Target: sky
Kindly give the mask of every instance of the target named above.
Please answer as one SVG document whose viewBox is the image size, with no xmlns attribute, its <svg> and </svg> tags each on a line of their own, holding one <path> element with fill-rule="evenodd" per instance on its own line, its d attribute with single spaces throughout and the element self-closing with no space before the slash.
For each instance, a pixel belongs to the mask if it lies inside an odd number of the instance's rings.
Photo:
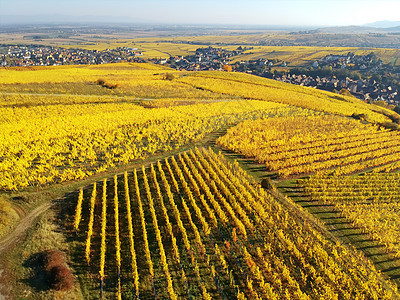
<svg viewBox="0 0 400 300">
<path fill-rule="evenodd" d="M 334 26 L 359 25 L 384 20 L 400 21 L 400 0 L 250 0 L 118 0 L 0 0 L 0 19 L 6 15 L 17 16 L 16 22 L 20 22 L 25 18 L 31 20 L 32 16 L 55 15 L 63 15 L 72 16 L 76 20 L 84 22 L 89 15 L 105 22 L 139 22 L 179 24 L 220 24 L 257 25 Z"/>
</svg>

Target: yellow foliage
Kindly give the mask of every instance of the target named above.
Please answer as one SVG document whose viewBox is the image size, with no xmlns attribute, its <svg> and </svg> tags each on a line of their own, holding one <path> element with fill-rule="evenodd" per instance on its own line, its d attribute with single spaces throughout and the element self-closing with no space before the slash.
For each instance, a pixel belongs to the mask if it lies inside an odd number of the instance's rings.
<svg viewBox="0 0 400 300">
<path fill-rule="evenodd" d="M 389 174 L 385 173 L 367 173 L 363 175 L 355 177 L 335 176 L 314 176 L 309 179 L 299 181 L 299 184 L 304 186 L 306 194 L 313 200 L 320 201 L 335 205 L 355 226 L 360 227 L 370 234 L 373 239 L 378 241 L 386 247 L 388 251 L 394 253 L 396 257 L 400 257 L 400 233 L 398 229 L 400 228 L 400 204 L 399 200 L 400 194 L 399 186 L 400 182 L 400 173 Z"/>
<path fill-rule="evenodd" d="M 3 119 L 0 125 L 0 157 L 5 157 L 0 163 L 0 171 L 5 175 L 0 178 L 0 187 L 4 189 L 16 189 L 30 185 L 44 184 L 56 181 L 63 181 L 82 178 L 97 172 L 101 172 L 117 164 L 125 164 L 136 159 L 140 159 L 159 151 L 168 151 L 179 147 L 189 142 L 201 139 L 208 133 L 218 129 L 228 123 L 233 123 L 250 118 L 255 118 L 272 114 L 290 114 L 285 105 L 256 101 L 236 101 L 234 102 L 222 102 L 165 108 L 149 109 L 130 103 L 89 104 L 73 105 L 54 105 L 12 108 L 8 107 L 0 108 L 0 113 Z"/>
<path fill-rule="evenodd" d="M 250 121 L 246 121 L 228 130 L 226 135 L 218 139 L 217 143 L 229 149 L 249 157 L 253 157 L 258 161 L 265 164 L 270 171 L 276 171 L 281 177 L 325 171 L 330 172 L 334 169 L 335 174 L 347 174 L 378 166 L 389 165 L 398 162 L 400 139 L 400 133 L 396 131 L 382 130 L 376 126 L 368 124 L 363 124 L 359 121 L 338 116 L 322 115 L 318 116 L 277 118 Z"/>
<path fill-rule="evenodd" d="M 182 77 L 179 81 L 201 88 L 225 95 L 236 96 L 248 99 L 262 100 L 282 103 L 339 115 L 350 116 L 354 113 L 363 113 L 367 115 L 369 120 L 376 122 L 390 121 L 388 118 L 379 112 L 380 110 L 355 98 L 349 97 L 338 98 L 336 94 L 331 93 L 307 87 L 298 86 L 277 81 L 240 73 L 212 72 L 203 72 Z"/>
<path fill-rule="evenodd" d="M 149 294 L 156 282 L 155 296 L 177 299 L 189 292 L 192 296 L 207 299 L 219 298 L 220 288 L 231 288 L 240 299 L 279 299 L 283 292 L 288 299 L 312 299 L 317 295 L 324 299 L 371 298 L 393 299 L 399 296 L 395 287 L 381 275 L 367 259 L 354 250 L 329 240 L 312 226 L 304 222 L 263 189 L 240 167 L 231 164 L 220 154 L 197 148 L 193 151 L 188 151 L 176 159 L 172 157 L 157 163 L 157 169 L 152 165 L 146 170 L 143 165 L 139 176 L 135 168 L 133 176 L 125 172 L 124 181 L 125 188 L 117 193 L 122 196 L 114 199 L 116 207 L 124 207 L 123 201 L 130 201 L 129 193 L 137 196 L 131 203 L 135 209 L 121 210 L 121 217 L 114 217 L 117 229 L 134 215 L 141 224 L 135 230 L 138 234 L 129 233 L 131 242 L 121 242 L 121 253 L 131 252 L 132 256 L 122 255 L 116 260 L 111 255 L 107 262 L 108 269 L 101 266 L 101 278 L 113 275 L 103 273 L 126 263 L 132 264 L 131 258 L 141 255 L 146 261 L 141 272 L 151 275 L 152 280 L 145 277 L 138 278 L 134 262 L 132 269 L 136 280 L 140 280 L 141 297 L 145 290 Z M 97 226 L 102 227 L 102 238 L 107 235 L 110 241 L 118 243 L 116 229 L 99 222 Z M 103 243 L 92 250 L 99 252 L 102 260 L 105 250 Z M 123 288 L 120 293 L 115 279 L 108 288 L 116 289 L 119 295 L 125 293 Z M 190 290 L 187 281 L 190 275 L 190 283 L 200 286 L 195 290 Z M 131 271 L 121 267 L 122 276 L 130 276 Z M 206 192 L 207 186 L 215 185 L 210 194 Z M 132 191 L 127 187 L 132 179 Z M 142 245 L 137 249 L 131 245 Z M 135 282 L 137 297 L 139 291 Z M 114 189 L 119 184 L 115 180 Z M 162 277 L 163 285 L 159 284 Z M 213 211 L 217 212 L 211 217 Z"/>
</svg>

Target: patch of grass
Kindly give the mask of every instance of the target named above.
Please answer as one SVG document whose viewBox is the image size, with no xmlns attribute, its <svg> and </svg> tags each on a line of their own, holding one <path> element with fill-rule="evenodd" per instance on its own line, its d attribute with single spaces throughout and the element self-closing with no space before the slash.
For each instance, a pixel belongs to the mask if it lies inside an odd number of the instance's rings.
<svg viewBox="0 0 400 300">
<path fill-rule="evenodd" d="M 46 272 L 43 268 L 43 264 L 42 253 L 49 249 L 58 249 L 67 253 L 69 252 L 69 245 L 67 244 L 63 234 L 55 223 L 55 215 L 53 211 L 49 211 L 41 217 L 32 228 L 29 229 L 21 246 L 17 247 L 6 255 L 7 265 L 12 267 L 13 272 L 8 279 L 8 284 L 12 284 L 13 288 L 12 295 L 15 299 L 84 299 L 80 293 L 79 283 L 77 281 L 74 288 L 66 292 L 62 291 L 58 291 L 51 289 L 47 280 L 47 276 Z"/>
<path fill-rule="evenodd" d="M 12 207 L 11 203 L 4 198 L 7 198 L 3 195 L 0 195 L 0 238 L 4 236 L 11 230 L 16 222 L 19 218 L 17 213 Z"/>
</svg>

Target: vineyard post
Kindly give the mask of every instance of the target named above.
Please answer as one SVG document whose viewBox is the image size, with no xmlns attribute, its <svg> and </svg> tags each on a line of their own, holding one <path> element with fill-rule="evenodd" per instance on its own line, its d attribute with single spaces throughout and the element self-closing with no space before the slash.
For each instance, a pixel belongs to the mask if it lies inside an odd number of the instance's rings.
<svg viewBox="0 0 400 300">
<path fill-rule="evenodd" d="M 103 287 L 104 285 L 103 278 L 101 275 L 100 288 L 100 299 L 103 299 Z"/>
<path fill-rule="evenodd" d="M 156 290 L 154 280 L 154 276 L 152 276 L 152 281 L 153 291 L 155 299 L 156 300 L 157 300 Z"/>
</svg>

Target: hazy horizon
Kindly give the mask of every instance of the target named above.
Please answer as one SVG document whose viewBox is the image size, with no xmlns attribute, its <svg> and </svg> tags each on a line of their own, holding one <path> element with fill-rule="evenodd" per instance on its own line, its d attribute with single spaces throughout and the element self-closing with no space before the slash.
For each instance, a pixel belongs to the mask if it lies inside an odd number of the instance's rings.
<svg viewBox="0 0 400 300">
<path fill-rule="evenodd" d="M 179 0 L 166 1 L 160 0 L 147 0 L 146 2 L 121 0 L 110 1 L 104 0 L 77 0 L 61 1 L 39 0 L 35 1 L 21 0 L 3 0 L 0 4 L 0 24 L 43 23 L 69 22 L 74 23 L 145 23 L 197 25 L 201 24 L 230 25 L 304 27 L 340 26 L 362 25 L 384 20 L 393 21 L 399 21 L 400 1 L 396 0 L 327 0 L 323 1 L 311 0 L 283 0 L 279 1 L 261 0 L 250 0 L 245 2 L 236 0 L 214 0 L 192 1 L 188 6 L 187 1 Z"/>
</svg>

